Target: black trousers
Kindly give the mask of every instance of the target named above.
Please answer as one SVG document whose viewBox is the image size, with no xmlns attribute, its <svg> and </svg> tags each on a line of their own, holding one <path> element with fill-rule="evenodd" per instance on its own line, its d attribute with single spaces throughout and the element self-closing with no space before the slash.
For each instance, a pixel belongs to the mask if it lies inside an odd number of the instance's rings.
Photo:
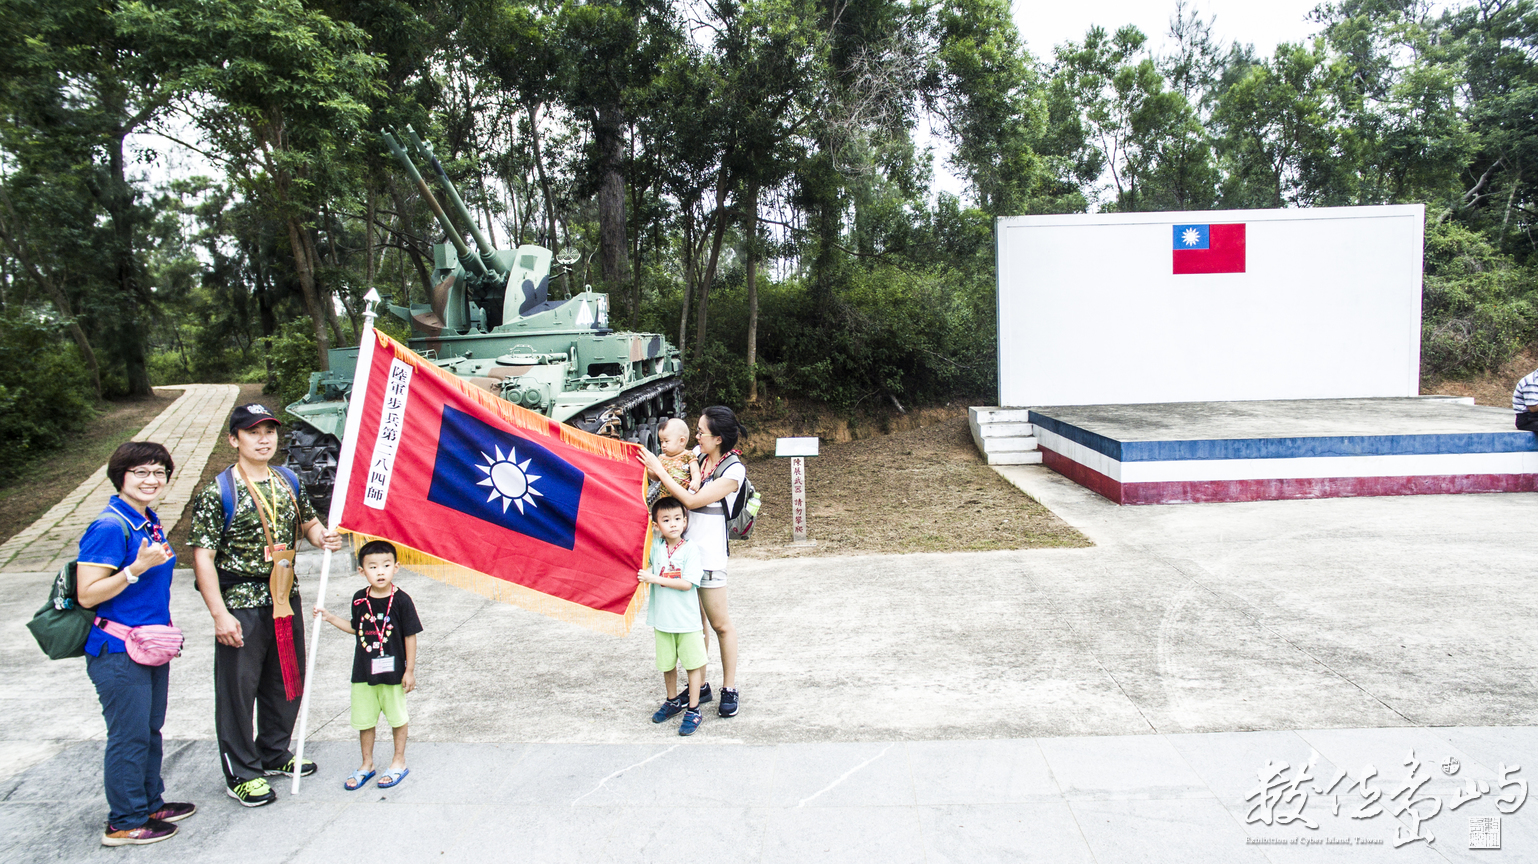
<svg viewBox="0 0 1538 864">
<path fill-rule="evenodd" d="M 229 610 L 241 625 L 244 645 L 238 648 L 216 643 L 214 676 L 215 720 L 221 763 L 228 784 L 233 786 L 264 775 L 264 769 L 281 768 L 291 760 L 290 742 L 302 699 L 286 700 L 271 607 Z M 293 627 L 293 642 L 301 676 L 305 665 L 303 622 L 296 611 L 302 608 L 296 592 L 292 604 L 297 614 L 282 623 Z M 253 725 L 253 705 L 257 716 Z"/>
</svg>

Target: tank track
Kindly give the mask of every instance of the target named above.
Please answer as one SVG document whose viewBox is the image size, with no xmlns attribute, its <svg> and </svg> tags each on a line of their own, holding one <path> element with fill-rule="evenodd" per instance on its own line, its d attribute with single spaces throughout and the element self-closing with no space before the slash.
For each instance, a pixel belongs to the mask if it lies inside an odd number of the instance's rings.
<svg viewBox="0 0 1538 864">
<path fill-rule="evenodd" d="M 683 417 L 686 409 L 681 378 L 671 378 L 625 393 L 612 400 L 592 406 L 572 417 L 568 422 L 575 427 L 592 433 L 636 443 L 655 453 L 660 451 L 658 433 L 662 424 L 673 417 Z"/>
<path fill-rule="evenodd" d="M 682 379 L 672 378 L 623 394 L 614 399 L 588 408 L 567 421 L 578 429 L 639 444 L 655 453 L 661 451 L 657 433 L 668 418 L 683 417 L 686 408 Z M 285 465 L 299 477 L 317 512 L 324 521 L 329 512 L 340 451 L 340 440 L 301 422 L 294 422 L 286 436 Z"/>
</svg>

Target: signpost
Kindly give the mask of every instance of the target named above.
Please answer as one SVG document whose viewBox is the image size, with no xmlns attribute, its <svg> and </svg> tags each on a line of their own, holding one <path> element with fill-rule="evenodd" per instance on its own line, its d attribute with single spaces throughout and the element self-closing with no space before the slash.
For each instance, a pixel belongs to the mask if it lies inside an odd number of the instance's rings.
<svg viewBox="0 0 1538 864">
<path fill-rule="evenodd" d="M 807 538 L 807 522 L 805 458 L 818 456 L 819 438 L 814 437 L 777 438 L 776 457 L 791 457 L 791 481 L 793 541 L 790 545 L 795 547 L 816 546 L 815 542 Z"/>
</svg>

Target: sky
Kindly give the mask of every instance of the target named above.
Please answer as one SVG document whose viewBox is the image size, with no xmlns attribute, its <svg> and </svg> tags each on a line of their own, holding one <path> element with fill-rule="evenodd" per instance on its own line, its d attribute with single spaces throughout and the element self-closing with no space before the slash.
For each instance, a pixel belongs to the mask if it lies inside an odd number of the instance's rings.
<svg viewBox="0 0 1538 864">
<path fill-rule="evenodd" d="M 1090 25 L 1099 25 L 1111 32 L 1128 23 L 1138 26 L 1151 39 L 1150 44 L 1157 53 L 1166 44 L 1169 21 L 1175 9 L 1175 0 L 1084 0 L 1080 2 L 1046 2 L 1042 0 L 1015 0 L 1013 8 L 1016 25 L 1031 52 L 1040 60 L 1050 61 L 1053 46 L 1069 40 L 1080 41 Z M 1269 55 L 1278 42 L 1299 41 L 1317 32 L 1317 26 L 1305 19 L 1321 0 L 1191 0 L 1189 5 L 1213 25 L 1213 36 L 1221 41 L 1253 44 L 1260 55 Z"/>
</svg>

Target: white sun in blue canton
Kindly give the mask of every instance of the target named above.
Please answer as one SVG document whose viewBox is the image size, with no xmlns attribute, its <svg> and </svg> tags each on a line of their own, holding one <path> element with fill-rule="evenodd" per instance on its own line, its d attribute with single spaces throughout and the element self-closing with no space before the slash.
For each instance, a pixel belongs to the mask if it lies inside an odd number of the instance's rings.
<svg viewBox="0 0 1538 864">
<path fill-rule="evenodd" d="M 1188 246 L 1194 246 L 1200 242 L 1201 234 L 1196 228 L 1188 228 L 1182 234 L 1182 242 Z"/>
<path fill-rule="evenodd" d="M 521 464 L 517 463 L 515 450 L 511 448 L 504 457 L 499 447 L 494 447 L 495 458 L 483 452 L 481 456 L 488 464 L 475 466 L 488 476 L 475 485 L 490 487 L 489 502 L 501 499 L 503 513 L 507 512 L 509 505 L 516 505 L 521 515 L 524 511 L 524 503 L 536 508 L 535 496 L 543 497 L 542 493 L 533 487 L 533 482 L 541 479 L 540 475 L 529 474 L 528 469 L 532 460 L 526 460 Z"/>
</svg>

